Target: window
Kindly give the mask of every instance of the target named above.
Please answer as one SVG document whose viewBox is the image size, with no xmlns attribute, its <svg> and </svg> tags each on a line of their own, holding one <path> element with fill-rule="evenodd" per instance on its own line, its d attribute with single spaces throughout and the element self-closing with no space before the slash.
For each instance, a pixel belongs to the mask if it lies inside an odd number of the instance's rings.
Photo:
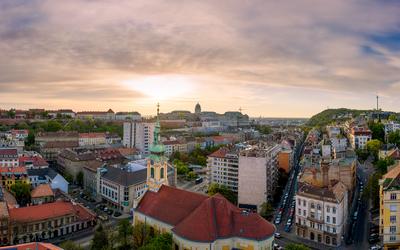
<svg viewBox="0 0 400 250">
<path fill-rule="evenodd" d="M 330 232 L 330 226 L 327 226 L 327 232 Z"/>
<path fill-rule="evenodd" d="M 336 214 L 336 207 L 332 207 L 332 210 L 333 214 Z"/>
<path fill-rule="evenodd" d="M 332 223 L 335 224 L 336 224 L 336 217 L 332 217 Z"/>
<path fill-rule="evenodd" d="M 397 198 L 397 194 L 395 193 L 391 193 L 390 196 L 390 200 L 396 200 Z"/>
<path fill-rule="evenodd" d="M 314 209 L 315 207 L 314 203 L 311 203 L 311 208 Z"/>
<path fill-rule="evenodd" d="M 396 212 L 397 210 L 397 205 L 390 205 L 390 211 L 392 212 Z"/>
<path fill-rule="evenodd" d="M 320 204 L 317 204 L 317 210 L 321 210 L 321 208 Z"/>
<path fill-rule="evenodd" d="M 299 207 L 298 212 L 298 214 L 301 215 L 301 209 Z"/>
<path fill-rule="evenodd" d="M 329 224 L 330 222 L 330 216 L 327 216 L 326 220 Z"/>
<path fill-rule="evenodd" d="M 160 178 L 163 179 L 164 177 L 164 168 L 161 168 L 160 171 Z"/>
<path fill-rule="evenodd" d="M 303 200 L 303 206 L 306 206 L 306 200 Z"/>
<path fill-rule="evenodd" d="M 327 211 L 329 214 L 330 210 L 330 206 L 327 206 Z"/>
<path fill-rule="evenodd" d="M 154 168 L 151 168 L 151 178 L 154 178 Z"/>
<path fill-rule="evenodd" d="M 396 233 L 396 226 L 390 226 L 390 233 Z"/>
<path fill-rule="evenodd" d="M 303 210 L 303 216 L 306 216 L 306 210 Z"/>
<path fill-rule="evenodd" d="M 301 205 L 301 201 L 302 200 L 298 199 L 298 205 Z"/>
<path fill-rule="evenodd" d="M 390 223 L 396 223 L 396 216 L 394 215 L 395 216 L 390 216 Z"/>
<path fill-rule="evenodd" d="M 390 237 L 390 241 L 396 241 L 396 236 L 395 235 L 391 235 Z"/>
<path fill-rule="evenodd" d="M 336 228 L 334 226 L 332 229 L 333 234 L 334 233 L 336 233 Z"/>
</svg>

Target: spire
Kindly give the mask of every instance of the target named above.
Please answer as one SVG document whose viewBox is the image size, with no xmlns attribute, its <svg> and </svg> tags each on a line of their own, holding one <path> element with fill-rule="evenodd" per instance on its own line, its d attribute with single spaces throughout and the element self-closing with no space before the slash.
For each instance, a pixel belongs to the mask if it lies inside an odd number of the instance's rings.
<svg viewBox="0 0 400 250">
<path fill-rule="evenodd" d="M 160 134 L 160 127 L 159 112 L 159 108 L 160 106 L 158 102 L 157 107 L 157 117 L 154 129 L 153 137 L 154 137 L 153 141 L 153 145 L 150 148 L 151 153 L 162 154 L 163 154 L 165 150 L 163 144 L 160 144 L 159 138 Z"/>
</svg>

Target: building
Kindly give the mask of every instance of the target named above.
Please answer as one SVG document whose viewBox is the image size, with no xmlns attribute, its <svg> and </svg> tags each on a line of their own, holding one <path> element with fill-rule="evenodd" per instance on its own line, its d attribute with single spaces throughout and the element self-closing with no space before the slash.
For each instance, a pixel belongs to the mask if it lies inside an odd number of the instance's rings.
<svg viewBox="0 0 400 250">
<path fill-rule="evenodd" d="M 383 238 L 384 249 L 400 249 L 400 164 L 394 167 L 385 174 L 379 182 L 380 188 L 380 234 Z"/>
<path fill-rule="evenodd" d="M 50 184 L 51 188 L 54 190 L 58 189 L 65 193 L 68 193 L 68 188 L 69 184 L 62 175 L 61 175 L 54 170 L 50 168 L 42 168 L 38 169 L 29 169 L 27 170 L 29 181 L 30 185 L 31 183 L 32 188 L 36 188 L 38 186 L 42 184 Z"/>
<path fill-rule="evenodd" d="M 239 150 L 235 148 L 223 147 L 209 155 L 207 161 L 207 166 L 210 172 L 210 177 L 211 183 L 216 183 L 227 187 L 236 193 L 238 193 L 238 187 L 239 181 L 238 177 L 239 167 Z"/>
<path fill-rule="evenodd" d="M 61 151 L 65 149 L 73 149 L 79 147 L 79 136 L 78 132 L 45 132 L 41 133 L 38 133 L 35 139 L 35 142 L 38 147 L 40 152 L 44 158 L 48 161 L 57 161 L 57 158 Z"/>
<path fill-rule="evenodd" d="M 321 180 L 316 180 L 319 185 L 313 185 L 306 183 L 299 182 L 299 188 L 296 194 L 295 230 L 297 236 L 326 245 L 336 247 L 341 245 L 341 237 L 345 234 L 347 215 L 348 217 L 348 198 L 346 186 L 340 182 L 334 182 L 329 186 L 321 183 Z M 327 177 L 322 177 L 327 181 Z"/>
<path fill-rule="evenodd" d="M 329 138 L 336 138 L 341 135 L 341 131 L 340 127 L 334 126 L 328 126 L 326 127 L 327 133 Z"/>
<path fill-rule="evenodd" d="M 135 224 L 145 223 L 153 230 L 160 233 L 167 232 L 171 233 L 173 238 L 174 249 L 196 249 L 200 250 L 213 249 L 246 249 L 250 250 L 273 249 L 274 233 L 276 229 L 273 225 L 255 213 L 244 212 L 231 203 L 222 196 L 218 194 L 211 197 L 163 185 L 156 191 L 147 191 L 134 210 L 133 220 Z"/>
<path fill-rule="evenodd" d="M 79 133 L 79 146 L 81 147 L 90 146 L 105 145 L 106 143 L 106 134 L 104 133 Z"/>
<path fill-rule="evenodd" d="M 19 157 L 19 165 L 24 167 L 27 169 L 37 169 L 48 168 L 49 164 L 39 155 L 35 154 L 36 155 L 23 155 Z"/>
<path fill-rule="evenodd" d="M 150 146 L 154 139 L 154 133 L 155 123 L 149 122 L 128 121 L 130 122 L 124 122 L 123 137 L 123 145 L 130 148 L 135 148 L 140 151 L 141 154 L 148 155 L 150 152 Z"/>
<path fill-rule="evenodd" d="M 6 188 L 8 190 L 10 190 L 12 185 L 19 182 L 22 183 L 29 183 L 29 180 L 26 168 L 24 167 L 0 167 L 0 172 L 1 178 L 0 182 L 2 186 Z"/>
<path fill-rule="evenodd" d="M 84 166 L 87 161 L 91 161 L 96 159 L 96 157 L 93 153 L 89 152 L 79 153 L 76 151 L 70 149 L 66 149 L 62 151 L 61 151 L 57 158 L 58 170 L 62 173 L 66 174 L 70 174 L 75 180 L 78 174 L 78 173 L 83 171 Z"/>
<path fill-rule="evenodd" d="M 0 250 L 34 250 L 32 249 L 39 250 L 63 250 L 63 249 L 50 243 L 38 242 L 30 242 L 32 243 L 27 243 L 15 245 L 0 247 Z"/>
<path fill-rule="evenodd" d="M 49 184 L 40 184 L 40 185 L 33 189 L 31 193 L 31 201 L 33 205 L 37 205 L 46 203 L 53 202 L 55 198 L 54 192 Z"/>
<path fill-rule="evenodd" d="M 241 151 L 239 157 L 239 174 L 238 199 L 239 207 L 246 208 L 258 211 L 263 203 L 271 200 L 274 194 L 278 178 L 278 155 L 281 149 L 280 144 L 269 144 L 260 142 L 258 145 L 254 145 L 249 149 Z"/>
<path fill-rule="evenodd" d="M 385 124 L 384 125 L 385 136 L 387 136 L 389 133 L 398 131 L 399 129 L 400 131 L 400 124 L 396 122 L 391 121 Z"/>
<path fill-rule="evenodd" d="M 116 120 L 123 120 L 140 121 L 142 119 L 141 114 L 137 112 L 117 112 L 115 116 Z"/>
<path fill-rule="evenodd" d="M 145 166 L 138 166 L 132 167 L 107 167 L 97 168 L 97 186 L 98 194 L 102 200 L 106 202 L 114 208 L 121 212 L 128 213 L 133 206 L 133 202 L 144 193 L 147 177 L 147 170 Z"/>
<path fill-rule="evenodd" d="M 282 149 L 278 154 L 278 165 L 279 169 L 281 169 L 285 171 L 285 173 L 289 173 L 291 170 L 294 164 L 294 155 L 293 150 L 289 149 Z"/>
<path fill-rule="evenodd" d="M 19 166 L 19 162 L 18 153 L 17 149 L 13 148 L 0 148 L 0 168 L 3 167 L 17 167 Z"/>
<path fill-rule="evenodd" d="M 362 127 L 352 127 L 349 134 L 349 140 L 351 145 L 353 149 L 364 149 L 366 145 L 366 143 L 372 139 L 372 133 L 369 129 Z"/>
<path fill-rule="evenodd" d="M 12 208 L 8 210 L 9 214 L 9 227 L 11 238 L 10 242 L 17 244 L 50 239 L 63 236 L 86 229 L 95 225 L 96 215 L 80 205 L 65 201 L 59 201 L 33 206 L 17 208 Z"/>
<path fill-rule="evenodd" d="M 3 202 L 3 197 L 1 197 L 0 206 L 0 246 L 7 245 L 10 243 L 10 237 L 11 237 L 9 229 L 9 216 L 7 204 L 4 200 Z M 3 196 L 2 190 L 0 187 L 1 196 Z"/>
<path fill-rule="evenodd" d="M 105 112 L 103 111 L 88 111 L 78 112 L 76 113 L 76 117 L 79 119 L 84 119 L 103 120 L 115 120 L 115 114 L 113 110 L 111 109 L 109 109 L 109 110 Z"/>
<path fill-rule="evenodd" d="M 97 188 L 97 169 L 103 166 L 104 166 L 104 162 L 97 160 L 86 161 L 83 167 L 83 178 L 84 176 L 83 184 L 84 190 L 88 193 L 93 197 L 96 198 L 98 193 Z"/>
<path fill-rule="evenodd" d="M 168 141 L 163 141 L 162 143 L 165 147 L 165 155 L 169 157 L 170 156 L 175 152 L 186 153 L 188 153 L 188 146 L 186 142 L 179 140 L 166 140 Z"/>
<path fill-rule="evenodd" d="M 200 114 L 201 112 L 201 107 L 199 103 L 198 102 L 195 106 L 195 114 Z"/>
</svg>

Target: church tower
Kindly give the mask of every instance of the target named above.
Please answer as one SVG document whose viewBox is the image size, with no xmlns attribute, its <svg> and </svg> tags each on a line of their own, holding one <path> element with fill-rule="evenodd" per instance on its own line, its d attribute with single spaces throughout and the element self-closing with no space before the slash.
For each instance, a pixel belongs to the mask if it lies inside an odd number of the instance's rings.
<svg viewBox="0 0 400 250">
<path fill-rule="evenodd" d="M 162 185 L 169 185 L 168 180 L 168 158 L 164 155 L 165 151 L 165 147 L 160 141 L 160 137 L 159 132 L 160 134 L 159 110 L 159 103 L 157 106 L 157 118 L 154 131 L 154 139 L 153 143 L 150 148 L 150 155 L 147 161 L 147 186 L 149 190 L 157 192 Z"/>
</svg>

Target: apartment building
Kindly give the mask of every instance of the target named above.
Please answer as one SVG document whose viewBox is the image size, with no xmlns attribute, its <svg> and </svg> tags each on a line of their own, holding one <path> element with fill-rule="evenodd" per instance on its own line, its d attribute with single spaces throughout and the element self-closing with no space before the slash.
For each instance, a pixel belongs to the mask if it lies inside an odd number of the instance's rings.
<svg viewBox="0 0 400 250">
<path fill-rule="evenodd" d="M 255 210 L 259 210 L 262 203 L 266 202 L 272 199 L 278 179 L 278 155 L 281 149 L 280 144 L 271 144 L 260 142 L 256 145 L 253 145 L 251 148 L 241 151 L 239 155 L 239 168 L 238 175 L 239 179 L 238 192 L 238 199 L 239 207 Z"/>
<path fill-rule="evenodd" d="M 124 122 L 123 133 L 123 145 L 130 148 L 135 148 L 139 150 L 141 154 L 148 155 L 150 154 L 150 147 L 154 139 L 154 133 L 155 123 L 151 122 L 130 121 L 128 122 Z"/>
<path fill-rule="evenodd" d="M 209 170 L 211 183 L 216 183 L 227 187 L 236 193 L 238 193 L 238 186 L 239 178 L 238 180 L 239 162 L 239 151 L 234 148 L 223 147 L 208 156 L 207 162 L 207 166 Z"/>
<path fill-rule="evenodd" d="M 364 149 L 366 145 L 366 143 L 372 139 L 372 132 L 368 128 L 362 127 L 352 127 L 349 134 L 349 140 L 352 147 L 352 148 L 357 149 Z"/>
<path fill-rule="evenodd" d="M 18 153 L 17 149 L 13 148 L 0 148 L 0 167 L 18 167 L 19 165 L 19 160 Z"/>
<path fill-rule="evenodd" d="M 400 163 L 394 167 L 386 174 L 383 177 L 379 182 L 380 188 L 380 234 L 383 238 L 384 249 L 400 249 Z"/>
<path fill-rule="evenodd" d="M 162 143 L 165 147 L 165 155 L 168 156 L 172 155 L 174 152 L 187 153 L 188 153 L 188 145 L 186 142 L 178 140 L 166 140 L 168 141 L 163 141 Z"/>
<path fill-rule="evenodd" d="M 79 136 L 79 145 L 80 147 L 91 146 L 103 145 L 106 144 L 106 134 L 104 133 L 80 133 Z"/>
<path fill-rule="evenodd" d="M 104 120 L 115 120 L 115 114 L 113 110 L 111 109 L 107 110 L 109 111 L 88 111 L 78 112 L 76 113 L 76 117 L 79 119 L 85 119 Z"/>
</svg>

